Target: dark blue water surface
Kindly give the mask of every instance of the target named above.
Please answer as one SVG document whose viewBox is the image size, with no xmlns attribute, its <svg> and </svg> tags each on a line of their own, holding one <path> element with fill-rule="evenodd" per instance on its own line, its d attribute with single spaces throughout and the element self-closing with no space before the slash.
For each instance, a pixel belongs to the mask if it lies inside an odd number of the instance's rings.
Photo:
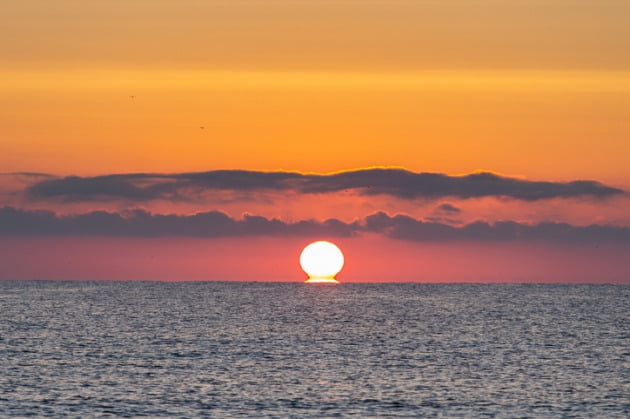
<svg viewBox="0 0 630 419">
<path fill-rule="evenodd" d="M 28 282 L 0 281 L 0 416 L 39 416 L 300 417 L 412 417 L 419 416 L 464 417 L 630 417 L 630 286 L 418 284 L 388 285 L 346 284 L 332 286 L 268 283 Z"/>
</svg>

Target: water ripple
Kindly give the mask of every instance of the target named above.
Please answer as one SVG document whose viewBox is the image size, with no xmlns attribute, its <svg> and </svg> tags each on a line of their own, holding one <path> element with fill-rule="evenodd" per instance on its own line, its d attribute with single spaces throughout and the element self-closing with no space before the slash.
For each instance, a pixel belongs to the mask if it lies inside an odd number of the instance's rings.
<svg viewBox="0 0 630 419">
<path fill-rule="evenodd" d="M 310 286 L 299 284 L 230 283 L 101 283 L 0 281 L 0 416 L 235 417 L 401 417 L 420 416 L 461 417 L 630 417 L 629 286 L 545 285 L 435 285 L 431 284 Z"/>
</svg>

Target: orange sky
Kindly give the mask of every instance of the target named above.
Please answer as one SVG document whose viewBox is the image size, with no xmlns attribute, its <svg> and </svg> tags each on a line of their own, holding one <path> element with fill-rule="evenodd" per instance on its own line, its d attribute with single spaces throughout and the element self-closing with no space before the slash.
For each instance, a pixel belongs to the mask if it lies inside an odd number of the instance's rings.
<svg viewBox="0 0 630 419">
<path fill-rule="evenodd" d="M 133 0 L 21 0 L 4 4 L 0 16 L 0 173 L 27 172 L 85 176 L 142 172 L 171 173 L 233 169 L 324 173 L 377 166 L 456 175 L 485 170 L 520 179 L 557 182 L 587 179 L 630 191 L 630 33 L 627 28 L 630 2 L 618 0 L 581 1 L 569 0 Z M 3 187 L 5 179 L 0 179 L 0 204 L 29 209 L 49 209 L 62 214 L 97 210 L 120 211 L 141 207 L 160 214 L 218 210 L 238 219 L 245 213 L 290 220 L 333 217 L 347 222 L 380 211 L 406 214 L 419 219 L 435 218 L 436 206 L 448 201 L 462 212 L 451 224 L 503 220 L 530 223 L 549 221 L 586 225 L 594 223 L 629 226 L 627 194 L 606 200 L 576 198 L 526 202 L 499 198 L 423 201 L 340 193 L 328 195 L 324 205 L 312 204 L 320 197 L 293 195 L 285 205 L 279 205 L 283 192 L 269 200 L 224 200 L 213 190 L 214 199 L 192 202 L 154 201 L 140 204 L 113 200 L 74 202 L 35 199 Z M 460 248 L 461 254 L 474 259 L 478 253 Z"/>
<path fill-rule="evenodd" d="M 196 1 L 43 1 L 27 0 L 4 5 L 2 16 L 0 98 L 1 171 L 37 171 L 64 174 L 90 174 L 139 171 L 183 171 L 222 168 L 283 169 L 323 172 L 376 165 L 402 166 L 412 170 L 462 173 L 484 169 L 525 176 L 567 179 L 586 177 L 627 185 L 630 121 L 630 37 L 625 26 L 630 7 L 627 2 L 604 0 L 596 3 L 568 1 L 406 1 Z"/>
<path fill-rule="evenodd" d="M 91 174 L 139 171 L 168 172 L 227 168 L 282 169 L 323 172 L 376 165 L 397 165 L 420 171 L 462 173 L 488 168 L 510 174 L 567 179 L 578 177 L 594 178 L 619 184 L 628 182 L 627 157 L 630 153 L 630 76 L 623 72 L 609 73 L 572 71 L 526 72 L 497 71 L 393 74 L 333 73 L 252 73 L 159 71 L 110 72 L 68 70 L 44 74 L 16 71 L 3 78 L 0 120 L 0 137 L 5 144 L 0 163 L 4 171 L 39 171 L 62 174 Z"/>
</svg>

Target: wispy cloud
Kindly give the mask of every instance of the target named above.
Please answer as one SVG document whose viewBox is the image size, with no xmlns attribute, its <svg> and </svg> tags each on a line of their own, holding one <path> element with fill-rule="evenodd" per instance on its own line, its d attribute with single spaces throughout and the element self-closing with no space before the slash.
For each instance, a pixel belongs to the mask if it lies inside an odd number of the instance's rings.
<svg viewBox="0 0 630 419">
<path fill-rule="evenodd" d="M 58 177 L 50 174 L 35 172 L 9 172 L 7 173 L 0 173 L 0 176 L 5 177 L 16 177 L 18 178 L 22 177 L 31 178 L 54 178 Z"/>
<path fill-rule="evenodd" d="M 445 203 L 440 205 L 436 208 L 436 212 L 444 213 L 452 215 L 461 213 L 462 211 L 461 209 L 449 203 Z"/>
<path fill-rule="evenodd" d="M 193 173 L 157 174 L 135 173 L 85 177 L 74 176 L 42 180 L 33 183 L 26 190 L 27 196 L 33 199 L 55 199 L 67 202 L 78 202 L 112 200 L 125 200 L 139 202 L 158 200 L 182 201 L 193 200 L 201 193 L 215 191 L 254 192 L 289 191 L 305 194 L 320 194 L 349 191 L 364 195 L 386 195 L 402 199 L 438 199 L 450 197 L 463 199 L 489 197 L 502 197 L 526 201 L 560 198 L 587 197 L 601 199 L 625 193 L 620 189 L 608 186 L 592 180 L 577 180 L 569 182 L 535 181 L 503 176 L 487 172 L 475 173 L 463 176 L 454 176 L 436 173 L 416 173 L 401 169 L 385 168 L 372 168 L 328 174 L 305 174 L 285 171 L 267 172 L 236 170 L 221 170 Z"/>
<path fill-rule="evenodd" d="M 459 226 L 417 219 L 404 215 L 391 216 L 380 211 L 356 222 L 345 222 L 335 219 L 323 221 L 307 220 L 292 222 L 252 215 L 246 215 L 238 220 L 218 211 L 203 212 L 191 215 L 153 214 L 143 210 L 134 210 L 121 213 L 98 211 L 82 214 L 62 216 L 50 211 L 32 211 L 3 206 L 0 210 L 0 236 L 65 236 L 70 235 L 91 236 L 148 237 L 175 236 L 206 237 L 287 236 L 349 237 L 368 233 L 379 234 L 391 238 L 416 241 L 437 241 L 460 240 L 483 241 L 541 241 L 579 243 L 596 243 L 600 241 L 610 241 L 630 243 L 630 228 L 626 227 L 598 225 L 578 226 L 565 223 L 548 222 L 535 224 L 527 224 L 510 221 L 493 223 L 477 222 Z"/>
</svg>

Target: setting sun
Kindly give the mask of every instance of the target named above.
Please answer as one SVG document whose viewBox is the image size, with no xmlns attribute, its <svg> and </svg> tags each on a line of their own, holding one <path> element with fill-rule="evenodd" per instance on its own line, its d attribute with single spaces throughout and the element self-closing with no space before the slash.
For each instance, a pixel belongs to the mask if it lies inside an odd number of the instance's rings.
<svg viewBox="0 0 630 419">
<path fill-rule="evenodd" d="M 305 283 L 339 283 L 334 277 L 342 270 L 344 263 L 344 256 L 340 249 L 333 243 L 326 241 L 316 241 L 306 246 L 303 250 L 300 256 L 300 264 L 303 270 L 308 274 L 309 278 Z"/>
</svg>

